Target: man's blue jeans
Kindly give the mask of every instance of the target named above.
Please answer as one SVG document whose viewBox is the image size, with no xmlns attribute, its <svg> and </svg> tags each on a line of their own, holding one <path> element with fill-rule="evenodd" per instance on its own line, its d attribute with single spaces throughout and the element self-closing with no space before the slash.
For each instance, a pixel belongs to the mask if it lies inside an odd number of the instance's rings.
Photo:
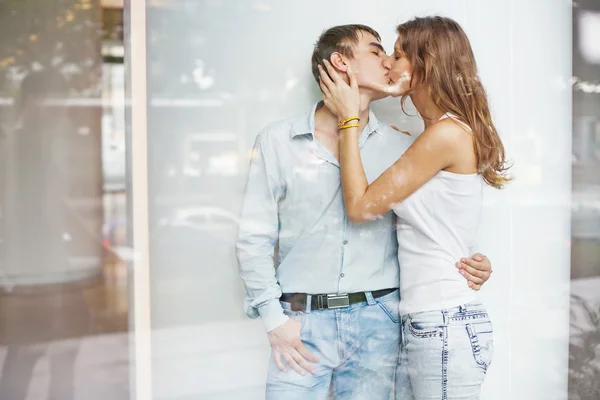
<svg viewBox="0 0 600 400">
<path fill-rule="evenodd" d="M 326 400 L 332 380 L 335 399 L 349 399 L 388 400 L 394 391 L 394 378 L 399 356 L 400 337 L 399 295 L 397 291 L 376 299 L 368 292 L 366 302 L 354 304 L 346 308 L 327 310 L 308 310 L 304 312 L 292 312 L 289 303 L 281 303 L 287 315 L 302 323 L 301 339 L 305 345 L 320 361 L 316 366 L 316 373 L 302 376 L 289 367 L 287 372 L 281 372 L 271 357 L 268 374 L 266 400 L 312 400 Z"/>
</svg>

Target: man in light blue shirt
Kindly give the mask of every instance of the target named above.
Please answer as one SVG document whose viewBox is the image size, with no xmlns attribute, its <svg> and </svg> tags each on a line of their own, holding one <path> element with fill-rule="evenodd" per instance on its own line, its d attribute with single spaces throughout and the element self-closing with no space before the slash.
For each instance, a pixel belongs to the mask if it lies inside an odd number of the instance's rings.
<svg viewBox="0 0 600 400">
<path fill-rule="evenodd" d="M 353 223 L 346 217 L 340 179 L 337 118 L 320 101 L 308 113 L 268 125 L 257 137 L 250 168 L 236 247 L 242 279 L 247 289 L 245 311 L 252 318 L 262 317 L 273 351 L 267 383 L 267 399 L 326 399 L 332 381 L 334 398 L 388 399 L 392 391 L 400 341 L 398 306 L 399 269 L 394 215 L 390 212 L 380 218 L 364 223 Z M 371 102 L 387 96 L 381 90 L 389 81 L 383 62 L 387 57 L 381 45 L 378 33 L 362 24 L 331 27 L 320 36 L 313 54 L 313 73 L 318 81 L 317 65 L 324 59 L 337 59 L 337 65 L 350 65 L 357 74 L 363 108 L 359 117 L 362 130 L 359 140 L 362 158 L 369 183 L 374 180 L 399 158 L 412 142 L 412 138 L 381 124 L 367 106 Z M 466 275 L 476 289 L 489 278 L 490 263 L 486 258 L 477 256 L 481 262 L 469 259 Z"/>
</svg>

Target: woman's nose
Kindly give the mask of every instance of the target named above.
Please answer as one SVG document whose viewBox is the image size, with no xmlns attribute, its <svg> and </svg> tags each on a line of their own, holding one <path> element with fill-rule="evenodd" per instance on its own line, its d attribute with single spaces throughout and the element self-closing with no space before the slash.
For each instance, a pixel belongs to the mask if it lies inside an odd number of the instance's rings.
<svg viewBox="0 0 600 400">
<path fill-rule="evenodd" d="M 384 59 L 382 63 L 383 67 L 389 70 L 390 68 L 391 70 L 391 56 L 386 56 L 388 55 L 384 56 Z"/>
</svg>

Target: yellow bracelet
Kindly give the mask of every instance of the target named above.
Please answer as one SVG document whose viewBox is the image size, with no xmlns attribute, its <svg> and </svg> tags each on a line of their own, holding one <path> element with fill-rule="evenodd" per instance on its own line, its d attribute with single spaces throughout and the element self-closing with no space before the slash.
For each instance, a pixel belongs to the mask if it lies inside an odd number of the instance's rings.
<svg viewBox="0 0 600 400">
<path fill-rule="evenodd" d="M 342 126 L 339 126 L 338 128 L 339 130 L 344 129 L 346 129 L 356 127 L 360 127 L 360 124 L 346 124 Z"/>
<path fill-rule="evenodd" d="M 346 125 L 349 122 L 353 120 L 361 121 L 359 120 L 361 119 L 357 116 L 355 116 L 339 122 L 338 124 L 338 128 L 339 127 Z"/>
</svg>

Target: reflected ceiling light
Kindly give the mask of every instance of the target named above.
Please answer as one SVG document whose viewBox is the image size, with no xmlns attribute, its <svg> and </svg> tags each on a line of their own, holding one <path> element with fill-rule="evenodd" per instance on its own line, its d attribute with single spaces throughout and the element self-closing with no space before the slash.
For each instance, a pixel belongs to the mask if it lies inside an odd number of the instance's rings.
<svg viewBox="0 0 600 400">
<path fill-rule="evenodd" d="M 124 5 L 124 0 L 101 0 L 100 3 L 102 8 L 118 8 L 122 9 Z"/>
<path fill-rule="evenodd" d="M 600 13 L 589 11 L 581 11 L 578 16 L 579 50 L 586 62 L 593 64 L 600 64 L 600 42 L 598 39 L 600 36 Z"/>
</svg>

